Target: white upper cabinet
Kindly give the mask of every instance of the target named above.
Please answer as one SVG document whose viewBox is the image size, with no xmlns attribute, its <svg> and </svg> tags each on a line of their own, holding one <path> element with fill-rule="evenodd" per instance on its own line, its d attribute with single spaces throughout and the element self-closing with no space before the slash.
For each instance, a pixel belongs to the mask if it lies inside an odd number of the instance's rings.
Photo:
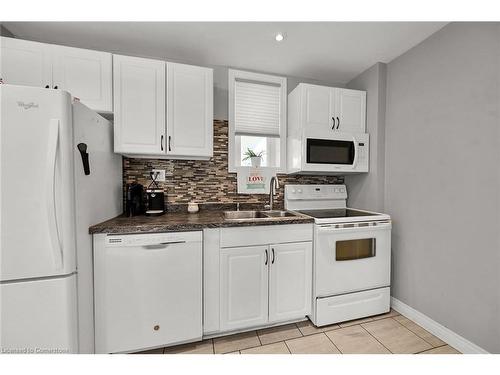
<svg viewBox="0 0 500 375">
<path fill-rule="evenodd" d="M 112 54 L 104 52 L 53 45 L 53 84 L 54 88 L 58 88 L 70 92 L 72 96 L 79 98 L 82 103 L 99 112 L 112 112 Z"/>
<path fill-rule="evenodd" d="M 298 111 L 298 116 L 299 124 L 293 124 L 289 127 L 295 128 L 298 126 L 304 130 L 322 133 L 330 131 L 336 131 L 356 133 L 366 133 L 366 92 L 364 91 L 330 87 L 307 84 L 300 84 L 289 94 L 289 103 L 295 103 L 300 108 L 289 108 L 290 112 Z M 292 119 L 296 117 L 290 116 Z"/>
<path fill-rule="evenodd" d="M 114 148 L 117 153 L 156 155 L 165 153 L 165 62 L 163 61 L 126 56 L 114 55 L 113 60 L 114 113 Z"/>
<path fill-rule="evenodd" d="M 366 133 L 366 92 L 364 91 L 339 88 L 335 90 L 337 91 L 335 108 L 338 119 L 335 120 L 338 122 L 338 130 L 345 132 L 360 133 Z"/>
<path fill-rule="evenodd" d="M 167 62 L 167 155 L 182 156 L 188 157 L 192 156 L 203 157 L 213 157 L 213 70 L 208 68 Z"/>
<path fill-rule="evenodd" d="M 1 44 L 0 63 L 0 77 L 4 83 L 16 85 L 21 85 L 52 88 L 52 74 L 51 51 L 50 45 L 36 42 L 27 41 L 19 39 L 0 37 Z"/>
<path fill-rule="evenodd" d="M 247 247 L 226 248 L 221 250 L 220 270 L 221 286 L 220 305 L 221 313 L 220 328 L 225 331 L 265 324 L 268 320 L 268 273 L 269 255 L 267 246 L 253 246 Z"/>
<path fill-rule="evenodd" d="M 1 37 L 0 76 L 4 83 L 65 90 L 75 97 L 79 98 L 81 102 L 96 111 L 101 112 L 112 112 L 112 54 L 109 53 L 28 41 L 19 39 Z"/>
<path fill-rule="evenodd" d="M 302 317 L 310 314 L 311 310 L 312 266 L 312 242 L 298 242 L 293 243 L 270 245 L 270 269 L 269 292 L 269 321 L 272 322 L 284 321 Z"/>
<path fill-rule="evenodd" d="M 312 85 L 304 85 L 303 92 L 303 99 L 305 108 L 304 115 L 305 126 L 309 129 L 323 130 L 333 127 L 333 122 L 335 99 L 335 91 L 328 87 Z"/>
<path fill-rule="evenodd" d="M 213 69 L 167 62 L 126 56 L 114 55 L 113 64 L 115 147 L 115 152 L 138 157 L 149 157 L 154 156 L 165 159 L 209 159 L 213 154 Z"/>
</svg>

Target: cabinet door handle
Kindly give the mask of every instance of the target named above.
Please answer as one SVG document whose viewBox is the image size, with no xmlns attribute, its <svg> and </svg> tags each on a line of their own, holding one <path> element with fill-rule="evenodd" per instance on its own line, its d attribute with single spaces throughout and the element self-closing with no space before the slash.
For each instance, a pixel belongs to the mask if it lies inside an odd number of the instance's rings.
<svg viewBox="0 0 500 375">
<path fill-rule="evenodd" d="M 163 143 L 164 139 L 164 135 L 161 135 L 161 151 L 165 150 L 164 149 Z"/>
<path fill-rule="evenodd" d="M 272 248 L 272 259 L 271 264 L 274 264 L 275 259 L 275 255 L 274 248 Z"/>
<path fill-rule="evenodd" d="M 171 151 L 171 136 L 169 136 L 168 139 L 168 151 Z"/>
<path fill-rule="evenodd" d="M 337 118 L 337 125 L 336 129 L 338 130 L 340 125 L 340 122 L 339 117 L 335 117 Z"/>
<path fill-rule="evenodd" d="M 268 251 L 266 248 L 265 253 L 266 259 L 265 257 L 266 261 L 265 259 L 265 265 L 269 264 L 268 263 Z"/>
<path fill-rule="evenodd" d="M 54 89 L 58 89 L 58 85 L 56 85 L 55 84 Z"/>
<path fill-rule="evenodd" d="M 45 88 L 50 88 L 50 86 L 48 85 L 46 85 Z"/>
<path fill-rule="evenodd" d="M 335 128 L 335 119 L 336 118 L 332 117 L 333 125 L 332 126 L 332 130 L 336 129 Z"/>
</svg>

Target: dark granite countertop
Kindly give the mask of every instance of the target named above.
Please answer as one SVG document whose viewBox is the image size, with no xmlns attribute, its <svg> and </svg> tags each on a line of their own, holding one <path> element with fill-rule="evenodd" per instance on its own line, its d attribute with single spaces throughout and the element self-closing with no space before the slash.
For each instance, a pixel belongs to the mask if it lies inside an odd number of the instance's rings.
<svg viewBox="0 0 500 375">
<path fill-rule="evenodd" d="M 280 217 L 242 221 L 229 221 L 224 219 L 224 214 L 222 210 L 201 210 L 197 213 L 192 214 L 185 212 L 168 212 L 161 216 L 139 216 L 129 217 L 122 215 L 93 226 L 89 228 L 89 234 L 104 233 L 114 234 L 151 233 L 179 231 L 200 230 L 206 228 L 233 227 L 270 225 L 314 223 L 314 219 L 304 215 L 300 215 L 289 217 Z"/>
</svg>

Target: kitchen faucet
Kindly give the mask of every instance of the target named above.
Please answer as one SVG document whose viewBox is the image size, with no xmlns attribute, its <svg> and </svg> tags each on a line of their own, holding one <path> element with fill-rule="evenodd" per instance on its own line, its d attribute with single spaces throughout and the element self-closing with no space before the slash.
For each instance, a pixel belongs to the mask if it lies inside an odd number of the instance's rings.
<svg viewBox="0 0 500 375">
<path fill-rule="evenodd" d="M 276 189 L 278 189 L 279 188 L 279 184 L 277 176 L 273 176 L 270 181 L 270 185 L 269 202 L 269 209 L 272 210 L 273 210 L 274 198 L 274 194 L 276 193 Z"/>
</svg>

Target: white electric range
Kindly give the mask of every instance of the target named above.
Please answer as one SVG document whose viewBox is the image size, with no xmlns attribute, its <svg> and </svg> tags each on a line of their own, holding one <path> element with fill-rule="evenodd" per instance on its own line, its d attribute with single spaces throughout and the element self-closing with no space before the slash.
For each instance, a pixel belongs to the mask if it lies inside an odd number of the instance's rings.
<svg viewBox="0 0 500 375">
<path fill-rule="evenodd" d="M 346 207 L 347 190 L 345 185 L 285 185 L 285 209 L 296 211 L 314 218 L 313 257 L 313 295 L 311 320 L 317 327 L 384 313 L 390 311 L 391 224 L 390 215 L 355 209 Z"/>
</svg>

